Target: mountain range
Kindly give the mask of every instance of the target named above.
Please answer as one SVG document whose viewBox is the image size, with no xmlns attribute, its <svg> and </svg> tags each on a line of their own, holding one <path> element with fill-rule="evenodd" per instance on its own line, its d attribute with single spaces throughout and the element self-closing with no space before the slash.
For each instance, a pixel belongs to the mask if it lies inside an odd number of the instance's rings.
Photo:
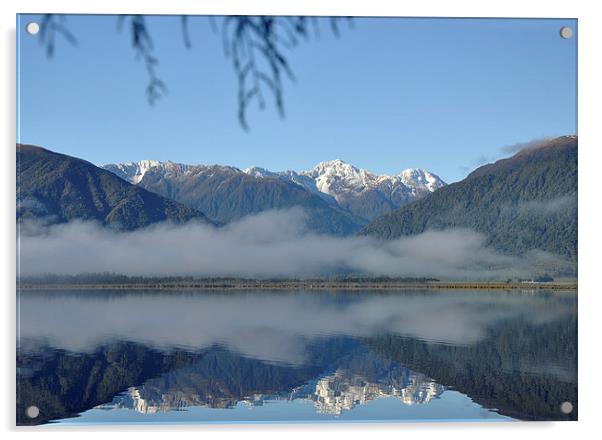
<svg viewBox="0 0 602 440">
<path fill-rule="evenodd" d="M 435 175 L 424 170 L 408 169 L 394 176 L 378 175 L 355 167 L 340 160 L 320 163 L 311 170 L 275 172 L 256 167 L 241 170 L 235 167 L 218 165 L 189 165 L 145 160 L 135 163 L 105 165 L 101 168 L 83 160 L 28 145 L 17 145 L 17 219 L 40 218 L 47 222 L 66 222 L 74 219 L 95 220 L 113 227 L 133 229 L 164 221 L 179 223 L 194 220 L 222 225 L 251 214 L 273 209 L 303 207 L 306 214 L 308 228 L 316 232 L 335 235 L 363 234 L 386 240 L 419 234 L 428 230 L 466 228 L 485 234 L 487 246 L 508 254 L 520 255 L 533 250 L 545 251 L 575 262 L 577 257 L 577 136 L 563 136 L 522 150 L 511 157 L 478 168 L 461 181 L 448 185 Z"/>
<path fill-rule="evenodd" d="M 340 160 L 319 163 L 312 170 L 300 172 L 291 171 L 273 172 L 257 166 L 243 170 L 231 166 L 211 165 L 192 165 L 146 160 L 133 163 L 103 165 L 103 168 L 132 183 L 202 211 L 211 218 L 226 223 L 252 213 L 301 205 L 308 213 L 311 230 L 339 234 L 351 234 L 378 216 L 423 197 L 446 184 L 437 176 L 421 169 L 408 169 L 395 176 L 379 175 L 355 167 Z"/>
<path fill-rule="evenodd" d="M 355 215 L 369 221 L 381 215 L 415 200 L 419 199 L 446 185 L 437 175 L 421 169 L 407 169 L 394 176 L 384 175 L 378 175 L 364 169 L 359 169 L 339 159 L 327 162 L 320 162 L 311 170 L 298 173 L 294 171 L 272 172 L 263 168 L 255 167 L 248 168 L 243 171 L 259 178 L 273 177 L 299 184 L 313 193 L 320 195 L 326 200 L 338 204 Z"/>
<path fill-rule="evenodd" d="M 349 212 L 329 203 L 317 195 L 296 184 L 273 178 L 258 179 L 234 167 L 217 165 L 209 166 L 198 165 L 194 166 L 168 162 L 142 161 L 136 164 L 114 165 L 107 165 L 103 167 L 118 176 L 140 187 L 177 201 L 185 205 L 198 210 L 220 223 L 228 223 L 249 215 L 273 209 L 285 209 L 295 207 L 302 207 L 307 215 L 307 227 L 316 232 L 337 235 L 343 235 L 356 232 L 366 223 Z"/>
</svg>

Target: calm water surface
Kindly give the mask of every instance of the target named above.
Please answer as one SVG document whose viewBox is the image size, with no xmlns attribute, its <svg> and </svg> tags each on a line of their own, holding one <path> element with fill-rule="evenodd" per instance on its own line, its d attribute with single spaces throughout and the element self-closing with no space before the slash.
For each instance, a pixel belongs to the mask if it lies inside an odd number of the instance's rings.
<svg viewBox="0 0 602 440">
<path fill-rule="evenodd" d="M 17 424 L 28 425 L 51 423 L 77 424 L 168 423 L 408 421 L 457 420 L 575 420 L 577 416 L 577 299 L 576 293 L 476 291 L 362 292 L 259 292 L 24 291 L 20 293 L 17 365 Z M 25 410 L 32 405 L 39 408 L 39 416 L 29 419 Z M 566 415 L 559 409 L 563 402 L 572 402 L 573 411 Z"/>
</svg>

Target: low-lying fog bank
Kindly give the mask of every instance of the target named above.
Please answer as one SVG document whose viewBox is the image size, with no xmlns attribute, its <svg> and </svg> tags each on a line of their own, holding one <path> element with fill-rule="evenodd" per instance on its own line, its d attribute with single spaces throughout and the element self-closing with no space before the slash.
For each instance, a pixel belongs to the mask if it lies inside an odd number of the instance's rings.
<svg viewBox="0 0 602 440">
<path fill-rule="evenodd" d="M 195 223 L 181 225 L 157 224 L 147 228 L 126 232 L 109 229 L 92 222 L 74 222 L 49 226 L 42 226 L 26 222 L 21 224 L 18 241 L 19 257 L 19 271 L 20 275 L 98 273 L 107 272 L 141 276 L 189 275 L 210 277 L 283 278 L 326 276 L 338 273 L 359 273 L 371 276 L 409 277 L 430 277 L 449 280 L 466 279 L 484 280 L 529 277 L 547 267 L 558 267 L 567 263 L 558 257 L 542 251 L 532 251 L 520 257 L 505 255 L 485 246 L 486 236 L 467 229 L 450 229 L 442 231 L 429 231 L 419 235 L 386 241 L 364 236 L 334 237 L 309 233 L 305 227 L 305 215 L 301 209 L 294 208 L 289 210 L 266 212 L 244 218 L 221 228 Z"/>
</svg>

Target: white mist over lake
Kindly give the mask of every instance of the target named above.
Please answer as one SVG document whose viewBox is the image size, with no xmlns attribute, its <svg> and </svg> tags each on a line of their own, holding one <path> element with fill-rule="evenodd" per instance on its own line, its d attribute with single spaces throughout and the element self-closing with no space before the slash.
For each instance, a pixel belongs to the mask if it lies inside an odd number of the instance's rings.
<svg viewBox="0 0 602 440">
<path fill-rule="evenodd" d="M 109 272 L 132 275 L 160 276 L 166 275 L 225 276 L 252 277 L 305 277 L 330 275 L 344 271 L 379 276 L 434 277 L 448 279 L 483 279 L 527 275 L 540 264 L 557 263 L 559 259 L 545 252 L 532 251 L 522 257 L 507 256 L 485 246 L 487 236 L 467 229 L 450 229 L 442 231 L 430 231 L 417 235 L 387 241 L 365 236 L 334 237 L 307 232 L 304 213 L 299 207 L 288 210 L 269 211 L 247 217 L 220 228 L 193 222 L 181 225 L 164 223 L 133 231 L 117 231 L 92 222 L 79 221 L 43 227 L 26 223 L 22 225 L 19 240 L 20 271 L 21 275 L 94 273 Z"/>
<path fill-rule="evenodd" d="M 542 325 L 576 312 L 575 303 L 562 302 L 561 295 L 528 295 L 486 291 L 464 292 L 395 292 L 388 294 L 365 292 L 350 294 L 271 292 L 234 293 L 230 291 L 210 293 L 190 292 L 186 293 L 172 292 L 163 293 L 88 291 L 62 293 L 56 291 L 40 292 L 23 292 L 20 297 L 20 342 L 26 346 L 40 344 L 73 352 L 91 352 L 113 341 L 136 342 L 162 350 L 181 348 L 192 350 L 203 349 L 218 344 L 244 356 L 268 361 L 300 364 L 304 362 L 307 346 L 324 337 L 341 336 L 360 338 L 387 334 L 405 336 L 435 343 L 466 345 L 474 344 L 484 339 L 488 330 L 505 320 L 520 319 L 533 325 Z"/>
</svg>

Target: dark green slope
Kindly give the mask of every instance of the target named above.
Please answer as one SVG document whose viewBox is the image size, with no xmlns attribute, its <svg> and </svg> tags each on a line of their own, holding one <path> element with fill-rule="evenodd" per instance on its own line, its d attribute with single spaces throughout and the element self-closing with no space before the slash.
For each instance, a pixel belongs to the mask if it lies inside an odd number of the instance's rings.
<svg viewBox="0 0 602 440">
<path fill-rule="evenodd" d="M 306 211 L 308 228 L 316 232 L 343 235 L 356 232 L 367 223 L 345 210 L 329 204 L 317 195 L 294 183 L 271 177 L 256 178 L 229 167 L 213 166 L 191 176 L 185 175 L 167 178 L 161 173 L 152 169 L 145 174 L 138 186 L 154 192 L 206 213 L 210 218 L 226 223 L 239 219 L 247 215 L 274 209 L 282 209 L 301 207 Z"/>
<path fill-rule="evenodd" d="M 512 254 L 520 254 L 531 249 L 540 249 L 575 260 L 577 256 L 577 136 L 565 136 L 547 142 L 538 147 L 524 150 L 511 157 L 479 168 L 461 181 L 442 188 L 430 195 L 379 218 L 363 229 L 361 233 L 387 239 L 416 234 L 429 230 L 438 230 L 457 227 L 469 228 L 487 235 L 488 245 Z"/>
<path fill-rule="evenodd" d="M 59 223 L 76 219 L 87 220 L 95 220 L 107 225 L 130 230 L 149 225 L 156 222 L 167 221 L 179 223 L 194 219 L 208 222 L 205 216 L 198 211 L 126 182 L 111 173 L 83 160 L 54 152 L 35 146 L 18 144 L 16 157 L 17 171 L 17 219 L 42 219 L 46 222 Z"/>
</svg>

